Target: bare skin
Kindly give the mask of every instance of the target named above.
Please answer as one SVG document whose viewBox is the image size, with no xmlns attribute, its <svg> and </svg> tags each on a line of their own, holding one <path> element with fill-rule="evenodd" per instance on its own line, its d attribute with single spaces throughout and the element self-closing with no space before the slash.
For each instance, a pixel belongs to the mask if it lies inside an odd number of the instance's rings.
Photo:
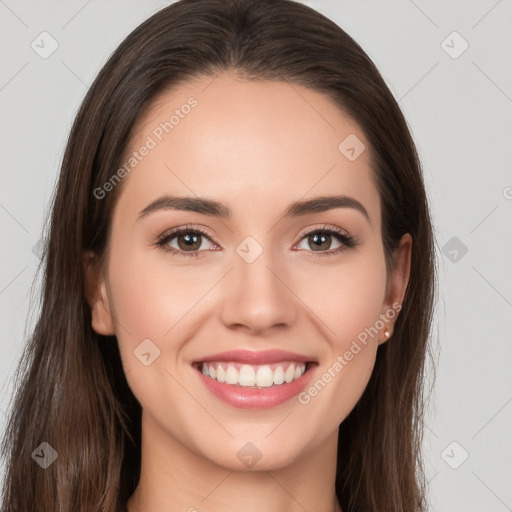
<svg viewBox="0 0 512 512">
<path fill-rule="evenodd" d="M 387 277 L 381 234 L 380 198 L 371 175 L 369 146 L 360 128 L 323 94 L 286 82 L 248 82 L 233 73 L 222 73 L 212 81 L 212 77 L 197 79 L 163 95 L 140 119 L 130 145 L 130 152 L 142 146 L 154 129 L 192 96 L 198 103 L 124 179 L 114 212 L 106 267 L 99 269 L 90 253 L 84 257 L 93 328 L 100 334 L 116 334 L 129 386 L 142 406 L 142 465 L 140 483 L 128 503 L 128 512 L 195 511 L 342 512 L 335 495 L 336 454 L 338 427 L 360 398 L 372 373 L 379 344 L 389 341 L 383 331 L 392 332 L 398 313 L 366 341 L 341 371 L 332 373 L 333 363 L 349 349 L 357 336 L 403 300 L 409 276 L 412 237 L 405 234 L 395 255 L 395 271 Z M 306 355 L 318 363 L 312 383 L 331 369 L 331 381 L 305 405 L 294 398 L 277 406 L 261 410 L 240 409 L 217 398 L 205 387 L 191 362 L 213 353 L 236 349 L 259 351 L 276 348 Z M 233 217 L 223 219 L 197 212 L 161 208 L 138 219 L 139 213 L 162 194 L 207 198 L 227 204 Z M 290 218 L 282 216 L 292 202 L 333 195 L 346 195 L 358 200 L 368 213 L 368 219 L 358 210 L 347 206 Z M 182 253 L 188 250 L 181 235 L 166 243 L 180 255 L 156 245 L 158 237 L 173 227 L 202 227 L 208 235 L 199 234 L 197 258 Z M 326 234 L 326 242 L 316 250 L 306 232 L 337 227 L 357 240 L 356 246 L 334 254 L 323 254 L 344 246 L 334 235 Z M 351 162 L 337 147 L 351 133 L 367 144 L 360 156 Z M 146 367 L 133 352 L 147 338 L 160 350 L 160 355 Z M 249 235 L 260 245 L 262 253 L 249 264 L 236 250 Z M 255 465 L 247 468 L 236 454 L 250 441 L 262 455 Z"/>
</svg>

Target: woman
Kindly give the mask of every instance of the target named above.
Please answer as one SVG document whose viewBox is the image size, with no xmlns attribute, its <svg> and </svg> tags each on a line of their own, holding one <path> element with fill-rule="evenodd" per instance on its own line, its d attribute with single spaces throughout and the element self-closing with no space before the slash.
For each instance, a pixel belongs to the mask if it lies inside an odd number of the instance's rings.
<svg viewBox="0 0 512 512">
<path fill-rule="evenodd" d="M 40 317 L 20 365 L 20 378 L 3 445 L 7 466 L 2 505 L 5 510 L 119 511 L 188 510 L 278 510 L 402 512 L 426 511 L 426 492 L 420 452 L 424 401 L 422 387 L 435 292 L 435 269 L 432 226 L 418 157 L 401 110 L 370 59 L 342 29 L 309 7 L 287 0 L 181 0 L 158 12 L 130 34 L 109 59 L 85 97 L 68 140 L 52 210 L 45 261 L 43 300 Z"/>
</svg>

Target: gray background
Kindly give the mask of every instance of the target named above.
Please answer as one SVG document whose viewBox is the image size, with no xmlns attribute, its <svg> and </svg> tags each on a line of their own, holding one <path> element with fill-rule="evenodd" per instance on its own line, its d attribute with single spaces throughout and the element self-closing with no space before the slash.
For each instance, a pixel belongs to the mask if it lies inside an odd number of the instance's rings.
<svg viewBox="0 0 512 512">
<path fill-rule="evenodd" d="M 438 243 L 440 295 L 433 335 L 441 349 L 435 390 L 426 424 L 425 452 L 433 511 L 495 512 L 512 511 L 512 343 L 512 274 L 511 270 L 512 150 L 512 4 L 510 0 L 454 1 L 399 0 L 387 1 L 326 0 L 305 2 L 334 20 L 362 46 L 376 64 L 405 113 L 422 158 Z M 106 58 L 134 27 L 166 4 L 160 1 L 95 0 L 49 1 L 41 2 L 0 0 L 0 100 L 1 118 L 0 233 L 1 237 L 0 294 L 0 427 L 3 431 L 11 392 L 13 371 L 38 310 L 37 281 L 30 293 L 39 260 L 36 253 L 48 202 L 51 197 L 68 132 L 80 102 Z M 51 49 L 50 36 L 39 36 L 46 30 L 59 46 L 45 59 L 31 47 L 32 41 L 40 53 Z"/>
</svg>

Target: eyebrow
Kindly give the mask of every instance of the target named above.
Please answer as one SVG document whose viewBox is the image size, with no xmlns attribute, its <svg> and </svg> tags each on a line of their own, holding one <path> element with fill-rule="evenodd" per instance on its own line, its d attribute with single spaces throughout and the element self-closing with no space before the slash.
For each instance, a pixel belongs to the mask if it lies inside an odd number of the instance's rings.
<svg viewBox="0 0 512 512">
<path fill-rule="evenodd" d="M 157 199 L 140 211 L 137 221 L 148 215 L 159 210 L 168 209 L 194 212 L 214 217 L 218 217 L 224 219 L 230 219 L 232 216 L 232 212 L 228 205 L 222 203 L 211 199 L 196 197 L 181 197 L 165 195 Z M 335 196 L 323 196 L 308 200 L 295 202 L 289 205 L 282 217 L 289 218 L 293 218 L 311 214 L 318 213 L 338 208 L 351 208 L 356 210 L 363 214 L 367 221 L 371 224 L 370 218 L 366 209 L 359 201 L 352 197 L 344 195 L 339 195 Z"/>
</svg>

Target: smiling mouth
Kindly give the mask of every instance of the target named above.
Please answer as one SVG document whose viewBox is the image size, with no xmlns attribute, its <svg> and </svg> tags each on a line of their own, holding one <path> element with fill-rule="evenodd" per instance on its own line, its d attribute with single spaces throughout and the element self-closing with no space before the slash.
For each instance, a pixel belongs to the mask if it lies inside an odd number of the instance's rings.
<svg viewBox="0 0 512 512">
<path fill-rule="evenodd" d="M 240 388 L 265 388 L 285 386 L 301 378 L 316 363 L 311 362 L 284 361 L 271 364 L 257 365 L 246 364 L 228 361 L 210 361 L 208 362 L 199 362 L 193 363 L 193 367 L 204 375 L 217 382 Z"/>
</svg>

